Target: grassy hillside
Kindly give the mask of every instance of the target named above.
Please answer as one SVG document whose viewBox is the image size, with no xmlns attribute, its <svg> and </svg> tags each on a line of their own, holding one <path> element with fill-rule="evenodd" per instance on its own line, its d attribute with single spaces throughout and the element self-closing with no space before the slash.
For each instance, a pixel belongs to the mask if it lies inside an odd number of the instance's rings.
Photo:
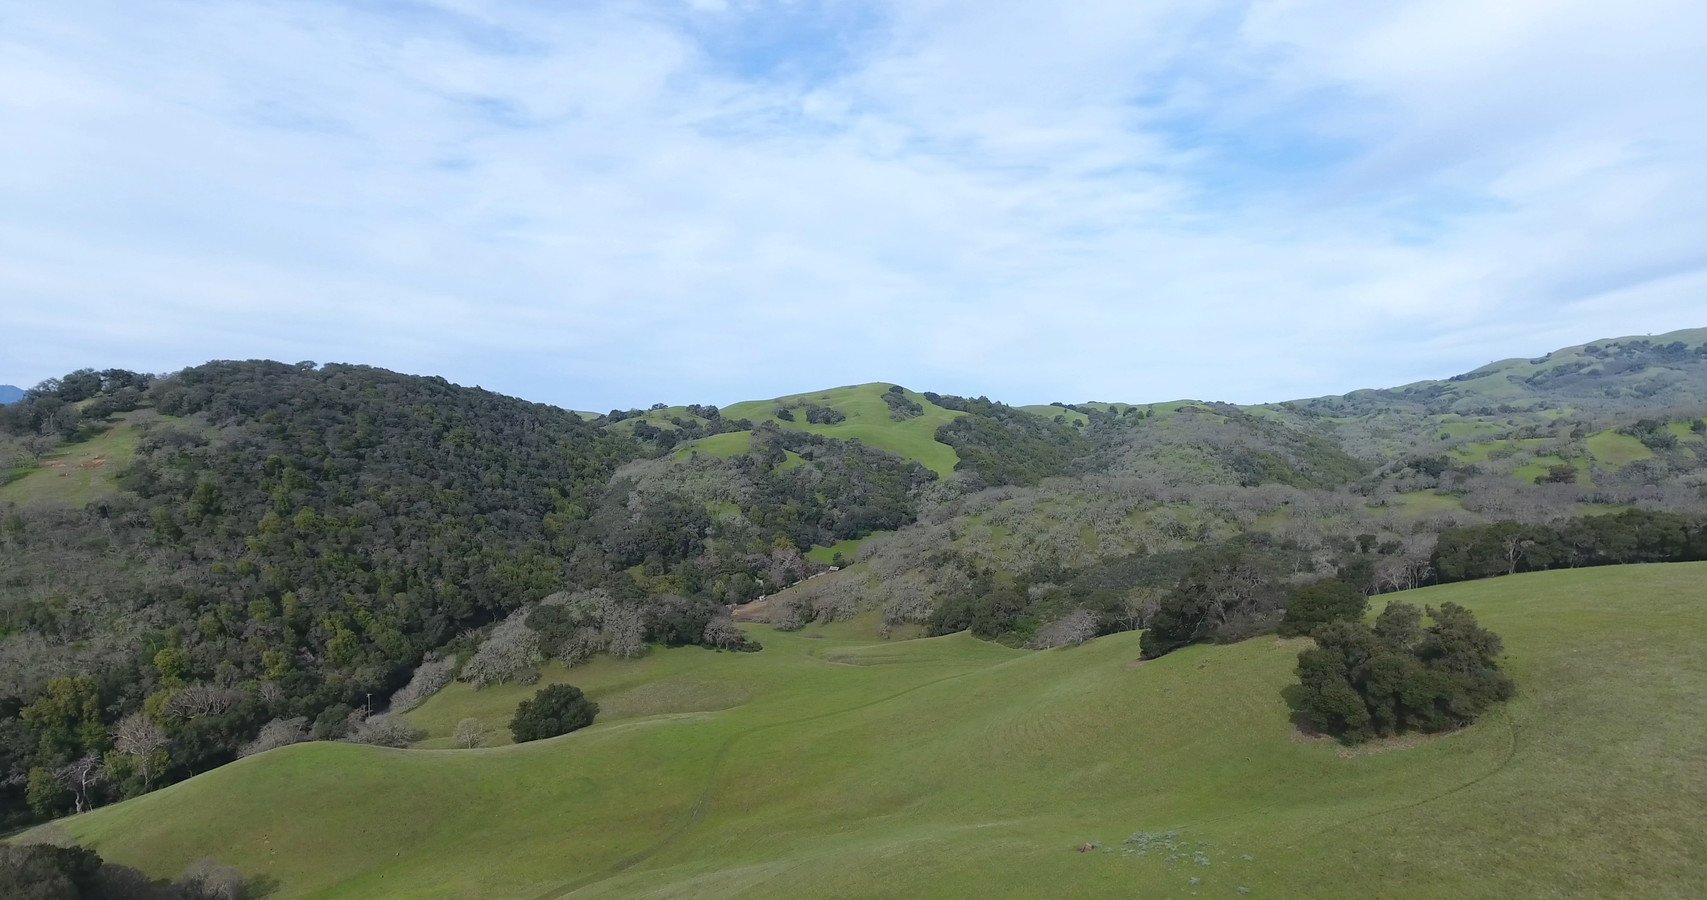
<svg viewBox="0 0 1707 900">
<path fill-rule="evenodd" d="M 848 639 L 835 629 L 789 634 L 754 628 L 767 647 L 757 655 L 684 648 L 570 673 L 611 705 L 651 684 L 660 696 L 718 696 L 728 709 L 618 717 L 551 742 L 473 751 L 398 751 L 318 743 L 277 750 L 61 824 L 109 857 L 165 875 L 206 854 L 272 882 L 276 897 L 581 897 L 1206 896 L 1691 896 L 1707 874 L 1707 722 L 1695 712 L 1707 688 L 1707 607 L 1700 603 L 1707 563 L 1549 572 L 1408 593 L 1412 603 L 1462 602 L 1505 638 L 1520 697 L 1466 732 L 1356 753 L 1296 734 L 1283 697 L 1299 644 L 1264 637 L 1229 647 L 1193 647 L 1135 668 L 1137 634 L 1119 634 L 1070 650 L 1024 653 L 957 636 L 890 644 Z M 430 702 L 422 720 L 470 714 L 501 722 L 522 692 L 467 694 Z"/>
<path fill-rule="evenodd" d="M 89 441 L 65 444 L 43 458 L 40 465 L 26 471 L 13 481 L 0 486 L 0 503 L 54 500 L 80 507 L 99 497 L 117 490 L 116 475 L 133 457 L 141 431 L 140 422 L 153 415 L 149 410 L 121 414 L 110 430 Z"/>
<path fill-rule="evenodd" d="M 882 396 L 891 386 L 887 383 L 871 383 L 773 399 L 738 403 L 723 409 L 723 417 L 732 419 L 747 418 L 754 422 L 771 421 L 783 426 L 841 439 L 855 439 L 917 461 L 942 476 L 951 474 L 958 459 L 952 448 L 935 440 L 936 428 L 961 414 L 930 404 L 920 393 L 909 391 L 905 395 L 923 408 L 922 415 L 903 420 L 893 418 Z M 802 411 L 807 403 L 835 408 L 847 417 L 836 424 L 808 424 Z M 795 422 L 779 420 L 775 414 L 779 408 L 792 408 Z"/>
</svg>

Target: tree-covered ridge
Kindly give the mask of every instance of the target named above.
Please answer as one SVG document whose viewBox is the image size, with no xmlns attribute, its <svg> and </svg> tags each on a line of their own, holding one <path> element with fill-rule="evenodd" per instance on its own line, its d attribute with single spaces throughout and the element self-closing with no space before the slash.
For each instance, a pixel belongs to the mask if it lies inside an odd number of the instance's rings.
<svg viewBox="0 0 1707 900">
<path fill-rule="evenodd" d="M 119 491 L 80 510 L 50 503 L 0 506 L 0 608 L 10 636 L 0 640 L 0 759 L 12 779 L 0 798 L 6 817 L 50 814 L 140 792 L 255 750 L 317 736 L 406 744 L 413 732 L 399 719 L 365 718 L 409 679 L 438 685 L 458 674 L 479 683 L 523 678 L 544 657 L 643 652 L 648 642 L 753 650 L 719 609 L 802 580 L 821 568 L 803 556 L 810 547 L 908 525 L 933 474 L 916 463 L 860 443 L 760 425 L 743 455 L 672 458 L 667 449 L 559 409 L 425 378 L 348 365 L 215 362 L 142 384 L 85 372 L 42 385 L 2 422 L 49 445 L 101 433 L 114 409 L 152 406 Z M 540 603 L 549 596 L 594 597 L 567 607 Z"/>
<path fill-rule="evenodd" d="M 1655 336 L 1617 338 L 1558 350 L 1537 358 L 1504 360 L 1440 381 L 1426 381 L 1391 389 L 1361 390 L 1342 396 L 1297 401 L 1299 407 L 1330 415 L 1361 415 L 1391 409 L 1407 409 L 1433 414 L 1458 413 L 1495 414 L 1517 410 L 1571 407 L 1583 409 L 1652 408 L 1707 403 L 1707 329 L 1691 329 Z"/>
<path fill-rule="evenodd" d="M 927 394 L 926 398 L 936 405 L 967 413 L 940 426 L 936 433 L 937 440 L 954 448 L 960 459 L 955 471 L 975 473 L 982 485 L 1034 485 L 1046 477 L 1063 474 L 1074 461 L 1091 450 L 1079 429 L 1062 422 L 1053 422 L 984 397 L 968 399 Z"/>
<path fill-rule="evenodd" d="M 611 472 L 638 454 L 640 446 L 550 407 L 363 366 L 220 362 L 156 381 L 143 399 L 170 417 L 148 428 L 122 481 L 128 490 L 78 511 L 50 506 L 13 507 L 0 518 L 0 542 L 8 562 L 0 585 L 0 606 L 14 635 L 0 642 L 0 701 L 10 713 L 0 764 L 29 783 L 0 795 L 9 818 L 27 805 L 40 814 L 140 790 L 228 760 L 269 720 L 326 720 L 334 733 L 347 713 L 400 686 L 425 652 L 563 586 L 571 577 L 569 557 Z M 48 388 L 21 407 L 75 409 L 62 388 Z M 151 735 L 126 744 L 117 729 L 122 720 Z M 100 775 L 78 781 L 74 771 L 94 766 Z"/>
</svg>

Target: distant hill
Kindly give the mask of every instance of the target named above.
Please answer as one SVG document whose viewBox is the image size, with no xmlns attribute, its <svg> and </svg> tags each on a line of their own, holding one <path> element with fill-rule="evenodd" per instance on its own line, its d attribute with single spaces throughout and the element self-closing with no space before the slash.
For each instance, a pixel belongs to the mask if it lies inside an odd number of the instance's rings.
<svg viewBox="0 0 1707 900">
<path fill-rule="evenodd" d="M 0 405 L 16 402 L 24 397 L 25 393 L 23 389 L 12 385 L 0 385 Z"/>
<path fill-rule="evenodd" d="M 1572 408 L 1590 410 L 1638 407 L 1657 407 L 1707 403 L 1707 327 L 1651 336 L 1608 339 L 1558 350 L 1536 358 L 1516 358 L 1498 361 L 1442 381 L 1425 381 L 1390 389 L 1358 390 L 1342 396 L 1314 398 L 1286 405 L 1337 415 L 1365 414 L 1398 407 L 1433 414 L 1496 414 L 1509 411 Z"/>
</svg>

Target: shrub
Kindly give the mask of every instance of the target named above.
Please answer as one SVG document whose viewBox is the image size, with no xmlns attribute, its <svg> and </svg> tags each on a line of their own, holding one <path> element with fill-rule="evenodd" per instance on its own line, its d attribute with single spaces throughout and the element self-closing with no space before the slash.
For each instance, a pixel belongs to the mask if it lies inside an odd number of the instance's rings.
<svg viewBox="0 0 1707 900">
<path fill-rule="evenodd" d="M 592 724 L 599 706 L 586 698 L 581 690 L 571 685 L 559 684 L 541 689 L 531 700 L 523 701 L 518 707 L 510 726 L 514 741 L 520 743 L 562 735 Z"/>
</svg>

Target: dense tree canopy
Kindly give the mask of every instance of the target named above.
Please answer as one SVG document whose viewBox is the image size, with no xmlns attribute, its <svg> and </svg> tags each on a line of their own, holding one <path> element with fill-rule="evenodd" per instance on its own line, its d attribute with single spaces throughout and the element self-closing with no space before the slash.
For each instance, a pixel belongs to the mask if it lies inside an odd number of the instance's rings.
<svg viewBox="0 0 1707 900">
<path fill-rule="evenodd" d="M 1390 603 L 1371 627 L 1360 622 L 1336 621 L 1315 630 L 1315 646 L 1300 653 L 1298 667 L 1303 708 L 1316 729 L 1351 743 L 1413 731 L 1436 732 L 1468 725 L 1496 702 L 1511 698 L 1515 687 L 1496 662 L 1503 648 L 1499 637 L 1479 626 L 1470 611 L 1450 602 L 1426 611 L 1435 624 L 1422 628 L 1422 613 L 1409 603 Z"/>
<path fill-rule="evenodd" d="M 592 724 L 598 712 L 598 704 L 587 699 L 579 688 L 565 684 L 555 684 L 542 689 L 531 699 L 520 703 L 512 720 L 510 728 L 514 741 L 519 743 L 543 739 L 569 733 Z"/>
</svg>

